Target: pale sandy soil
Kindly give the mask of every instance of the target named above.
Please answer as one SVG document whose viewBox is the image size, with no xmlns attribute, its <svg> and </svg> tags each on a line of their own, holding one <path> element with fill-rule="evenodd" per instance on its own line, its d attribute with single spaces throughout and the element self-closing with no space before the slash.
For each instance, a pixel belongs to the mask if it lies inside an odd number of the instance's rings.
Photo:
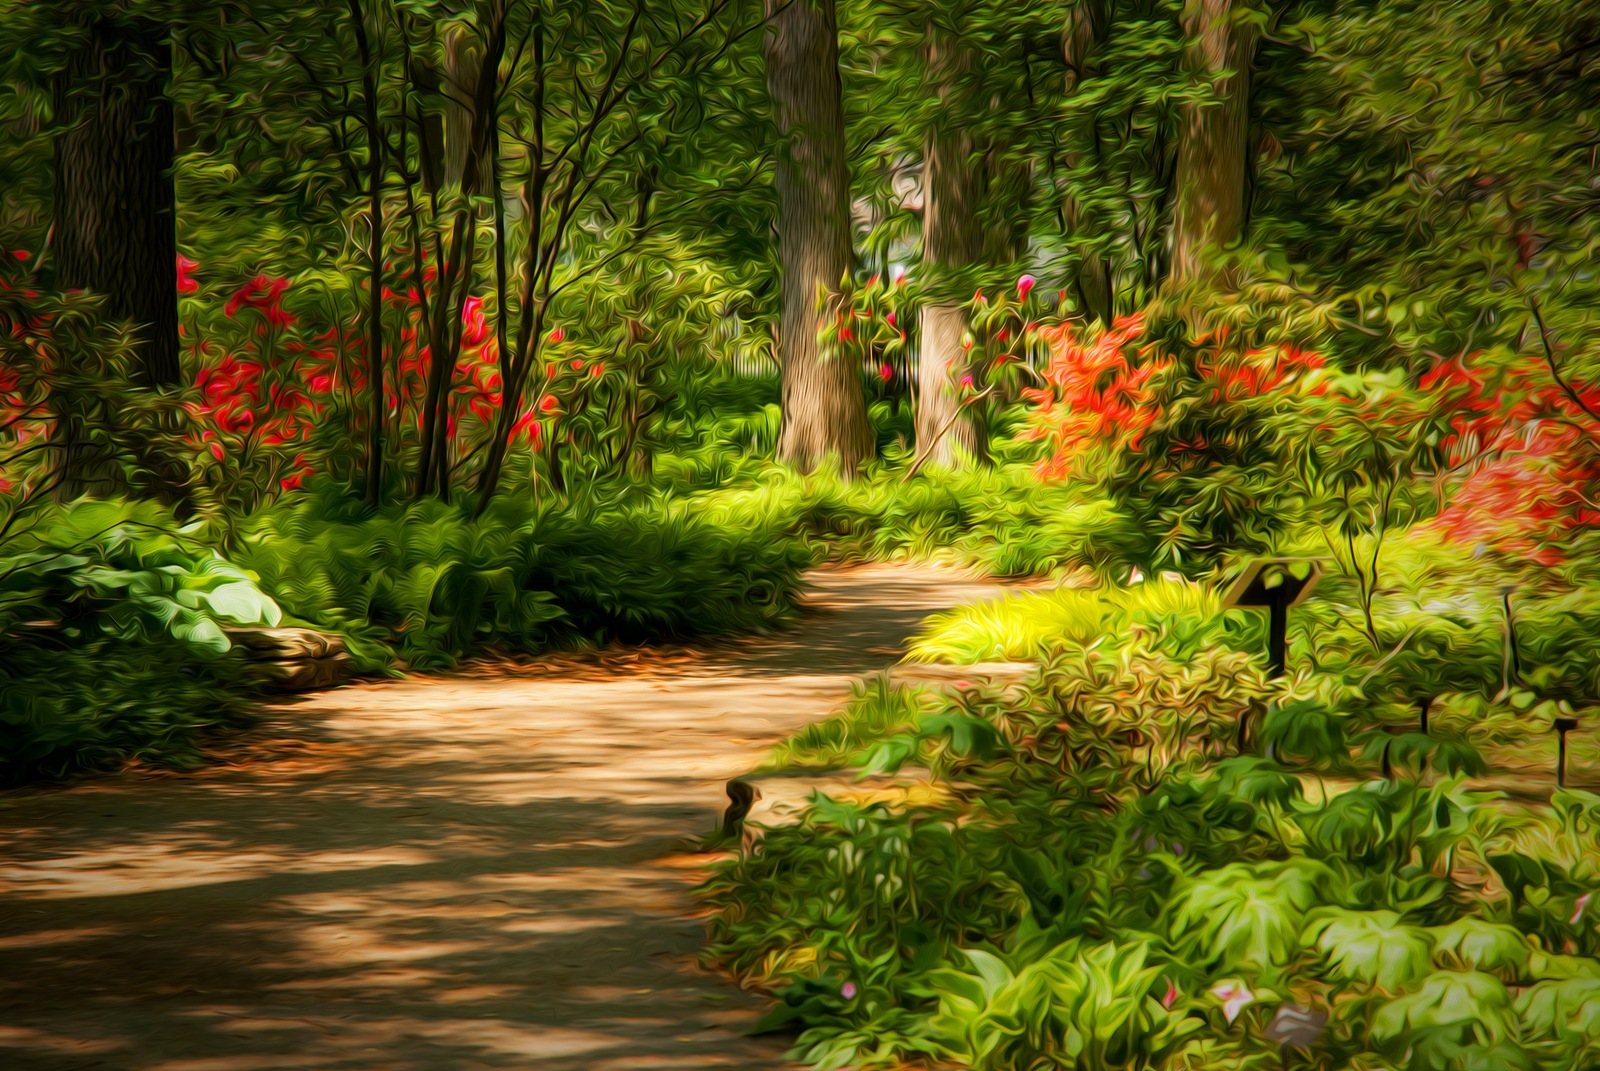
<svg viewBox="0 0 1600 1071">
<path fill-rule="evenodd" d="M 532 671 L 498 668 L 337 689 L 285 707 L 230 754 L 231 763 L 188 775 L 129 773 L 62 787 L 0 795 L 0 1068 L 141 1071 L 415 1071 L 524 1068 L 550 1071 L 785 1067 L 782 1040 L 743 1037 L 763 1003 L 693 966 L 703 932 L 689 896 L 706 858 L 684 853 L 685 841 L 711 828 L 724 803 L 722 783 L 754 766 L 773 739 L 830 711 L 857 676 L 888 666 L 923 615 L 996 592 L 996 586 L 930 567 L 877 566 L 817 573 L 812 609 L 795 631 L 706 651 Z"/>
</svg>

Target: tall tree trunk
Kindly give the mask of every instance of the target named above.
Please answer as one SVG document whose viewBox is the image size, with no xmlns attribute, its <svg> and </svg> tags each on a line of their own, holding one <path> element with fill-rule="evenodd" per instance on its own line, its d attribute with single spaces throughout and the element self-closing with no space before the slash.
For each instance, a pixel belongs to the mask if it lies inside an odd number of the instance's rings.
<svg viewBox="0 0 1600 1071">
<path fill-rule="evenodd" d="M 849 474 L 871 451 L 872 441 L 859 370 L 854 359 L 830 359 L 822 352 L 818 339 L 825 315 L 818 310 L 819 293 L 834 290 L 852 267 L 849 197 L 834 0 L 764 0 L 770 29 L 764 43 L 767 80 L 779 137 L 776 170 L 779 245 L 782 265 L 782 309 L 779 336 L 783 421 L 778 456 L 808 471 L 833 454 Z"/>
<path fill-rule="evenodd" d="M 69 55 L 54 84 L 56 114 L 62 128 L 55 140 L 54 268 L 58 288 L 84 289 L 102 296 L 108 316 L 134 323 L 139 375 L 149 387 L 171 386 L 180 380 L 177 299 L 173 109 L 165 90 L 171 73 L 171 47 L 165 27 L 150 20 L 104 18 L 89 25 L 85 40 Z"/>
<path fill-rule="evenodd" d="M 1217 102 L 1185 107 L 1177 160 L 1177 193 L 1169 240 L 1171 252 L 1169 282 L 1177 287 L 1197 283 L 1230 286 L 1235 280 L 1217 273 L 1217 253 L 1242 238 L 1246 216 L 1246 188 L 1251 69 L 1258 37 L 1256 27 L 1245 19 L 1246 5 L 1240 0 L 1187 0 L 1184 11 L 1190 65 L 1213 83 Z"/>
<path fill-rule="evenodd" d="M 384 247 L 384 227 L 382 182 L 384 170 L 383 135 L 379 120 L 375 61 L 370 47 L 360 0 L 349 0 L 349 12 L 363 67 L 364 124 L 368 141 L 368 183 L 370 226 L 369 253 L 369 306 L 367 312 L 368 440 L 365 497 L 369 505 L 378 506 L 382 495 L 384 460 L 385 404 L 385 368 L 383 356 L 382 297 Z"/>
<path fill-rule="evenodd" d="M 980 435 L 969 414 L 960 413 L 960 380 L 968 371 L 967 349 L 962 345 L 968 323 L 961 299 L 941 286 L 945 273 L 970 268 L 984 260 L 986 241 L 980 216 L 985 196 L 987 161 L 978 159 L 978 147 L 961 117 L 959 80 L 968 73 L 973 57 L 961 42 L 930 23 L 926 28 L 925 72 L 932 92 L 940 101 L 940 115 L 926 133 L 923 166 L 923 262 L 933 286 L 948 291 L 924 306 L 921 314 L 915 431 L 917 445 L 931 463 L 957 468 L 980 456 Z M 1009 250 L 994 250 L 1003 257 Z"/>
<path fill-rule="evenodd" d="M 1109 32 L 1109 14 L 1102 0 L 1079 0 L 1070 14 L 1062 35 L 1063 55 L 1067 69 L 1066 88 L 1069 99 L 1085 79 L 1097 74 L 1096 53 Z M 1115 285 L 1109 258 L 1092 251 L 1082 253 L 1072 281 L 1081 309 L 1108 326 L 1115 316 Z M 1075 198 L 1067 197 L 1063 208 L 1063 221 L 1075 238 L 1082 224 L 1080 207 Z M 1081 163 L 1076 153 L 1068 153 L 1063 163 L 1070 171 Z"/>
<path fill-rule="evenodd" d="M 929 462 L 958 468 L 977 455 L 979 444 L 973 422 L 965 415 L 958 416 L 960 380 L 969 367 L 963 340 L 968 322 L 962 304 L 951 299 L 927 303 L 921 313 L 915 436 L 920 451 L 941 436 L 928 454 Z M 926 139 L 923 175 L 923 260 L 936 284 L 940 268 L 967 268 L 979 261 L 983 244 L 978 215 L 982 192 L 971 139 L 956 123 L 931 129 Z"/>
</svg>

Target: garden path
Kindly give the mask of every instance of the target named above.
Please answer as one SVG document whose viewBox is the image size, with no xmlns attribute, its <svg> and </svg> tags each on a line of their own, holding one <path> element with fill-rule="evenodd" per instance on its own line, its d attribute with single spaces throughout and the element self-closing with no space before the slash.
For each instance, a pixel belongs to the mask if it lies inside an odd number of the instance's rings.
<svg viewBox="0 0 1600 1071">
<path fill-rule="evenodd" d="M 470 1071 L 482 1068 L 602 1071 L 721 1068 L 766 1071 L 784 1066 L 781 1040 L 744 1037 L 762 1002 L 693 966 L 703 931 L 689 895 L 707 858 L 686 852 L 687 840 L 714 827 L 725 780 L 750 768 L 770 741 L 830 710 L 858 676 L 890 665 L 923 615 L 999 590 L 955 572 L 922 565 L 821 570 L 798 628 L 711 649 L 531 668 L 480 665 L 460 674 L 355 685 L 285 705 L 216 765 L 192 774 L 137 772 L 0 796 L 0 1066 L 15 1071 L 277 1071 Z"/>
</svg>

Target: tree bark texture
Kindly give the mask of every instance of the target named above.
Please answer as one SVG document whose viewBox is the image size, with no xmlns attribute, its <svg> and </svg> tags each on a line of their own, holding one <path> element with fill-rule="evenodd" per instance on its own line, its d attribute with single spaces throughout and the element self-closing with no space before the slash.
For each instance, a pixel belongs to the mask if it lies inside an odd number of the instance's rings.
<svg viewBox="0 0 1600 1071">
<path fill-rule="evenodd" d="M 1177 163 L 1177 194 L 1170 236 L 1170 283 L 1179 287 L 1195 283 L 1229 285 L 1234 281 L 1217 273 L 1216 254 L 1241 239 L 1245 227 L 1250 99 L 1250 72 L 1258 37 L 1255 26 L 1242 18 L 1246 7 L 1238 0 L 1188 0 L 1183 13 L 1191 66 L 1211 82 L 1218 101 L 1184 107 Z"/>
<path fill-rule="evenodd" d="M 926 68 L 934 95 L 941 99 L 940 116 L 925 136 L 923 171 L 923 263 L 935 283 L 944 269 L 967 269 L 983 260 L 985 242 L 980 215 L 984 193 L 983 173 L 972 136 L 952 105 L 958 91 L 955 83 L 965 72 L 971 58 L 931 24 L 927 29 Z M 928 456 L 928 462 L 957 468 L 977 456 L 979 445 L 977 431 L 967 415 L 955 416 L 960 403 L 960 380 L 968 371 L 967 352 L 963 345 L 967 317 L 958 301 L 934 301 L 923 307 L 920 328 L 915 437 L 920 451 L 940 435 Z"/>
<path fill-rule="evenodd" d="M 377 73 L 361 7 L 360 0 L 349 0 L 349 13 L 363 67 L 363 118 L 368 142 L 369 250 L 369 302 L 366 321 L 367 347 L 368 434 L 365 497 L 370 506 L 379 506 L 383 487 L 386 408 L 382 316 L 382 297 L 384 252 L 383 177 L 384 173 L 383 134 L 378 111 Z"/>
<path fill-rule="evenodd" d="M 1068 17 L 1062 36 L 1063 56 L 1067 70 L 1066 87 L 1069 97 L 1088 78 L 1097 74 L 1096 53 L 1106 38 L 1109 28 L 1109 15 L 1102 0 L 1079 0 Z M 1115 280 L 1109 258 L 1087 250 L 1082 255 L 1072 281 L 1081 307 L 1104 325 L 1109 325 L 1115 317 Z M 1062 210 L 1067 226 L 1076 236 L 1081 226 L 1082 211 L 1076 200 L 1068 196 Z M 1081 164 L 1076 153 L 1068 153 L 1063 163 L 1070 170 Z"/>
<path fill-rule="evenodd" d="M 89 26 L 86 38 L 69 56 L 54 83 L 56 114 L 62 127 L 55 140 L 54 234 L 52 252 L 57 287 L 86 290 L 101 296 L 108 316 L 133 323 L 139 375 L 150 386 L 175 385 L 180 379 L 177 298 L 173 111 L 166 89 L 171 70 L 171 46 L 164 26 L 144 19 L 102 19 Z"/>
<path fill-rule="evenodd" d="M 778 234 L 782 271 L 782 305 L 778 344 L 781 371 L 783 420 L 778 456 L 808 471 L 834 454 L 847 473 L 855 470 L 872 449 L 872 434 L 866 411 L 860 371 L 854 359 L 826 355 L 817 341 L 827 313 L 818 310 L 819 293 L 834 291 L 852 266 L 849 220 L 849 187 L 837 49 L 837 25 L 833 0 L 764 0 L 770 27 L 764 45 L 767 80 L 779 139 L 776 167 Z"/>
</svg>

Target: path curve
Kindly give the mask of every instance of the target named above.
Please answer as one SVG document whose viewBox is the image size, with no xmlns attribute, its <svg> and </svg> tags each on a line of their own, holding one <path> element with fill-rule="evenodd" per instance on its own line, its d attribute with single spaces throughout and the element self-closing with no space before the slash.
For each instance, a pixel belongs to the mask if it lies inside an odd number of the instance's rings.
<svg viewBox="0 0 1600 1071">
<path fill-rule="evenodd" d="M 779 1042 L 743 1037 L 761 1002 L 693 966 L 703 933 L 687 894 L 704 860 L 681 854 L 682 840 L 714 826 L 725 780 L 750 768 L 771 740 L 828 712 L 857 676 L 888 666 L 925 614 L 995 593 L 998 586 L 927 565 L 821 570 L 798 629 L 690 658 L 650 657 L 626 668 L 569 668 L 556 675 L 501 672 L 367 684 L 328 692 L 284 708 L 233 764 L 188 775 L 126 774 L 67 787 L 0 794 L 0 1067 L 22 1071 L 275 1071 L 467 1071 L 482 1068 L 594 1071 L 718 1068 L 764 1071 L 785 1067 Z"/>
</svg>

